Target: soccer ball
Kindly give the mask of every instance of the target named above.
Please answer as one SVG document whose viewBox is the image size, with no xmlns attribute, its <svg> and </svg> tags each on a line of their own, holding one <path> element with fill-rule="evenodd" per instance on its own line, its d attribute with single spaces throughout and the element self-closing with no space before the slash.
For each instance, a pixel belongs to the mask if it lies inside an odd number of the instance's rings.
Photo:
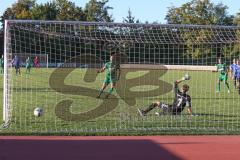
<svg viewBox="0 0 240 160">
<path fill-rule="evenodd" d="M 34 109 L 34 116 L 39 117 L 43 115 L 43 109 L 38 107 Z"/>
<path fill-rule="evenodd" d="M 185 80 L 190 80 L 190 76 L 187 74 L 185 74 L 184 77 Z"/>
</svg>

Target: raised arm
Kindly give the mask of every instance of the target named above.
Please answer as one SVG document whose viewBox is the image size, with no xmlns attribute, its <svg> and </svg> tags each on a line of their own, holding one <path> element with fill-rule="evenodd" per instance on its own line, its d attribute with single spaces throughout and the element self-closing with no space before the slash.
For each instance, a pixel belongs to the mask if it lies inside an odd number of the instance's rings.
<svg viewBox="0 0 240 160">
<path fill-rule="evenodd" d="M 177 93 L 179 91 L 178 88 L 178 84 L 186 80 L 186 79 L 187 78 L 183 77 L 180 79 L 175 81 L 174 84 L 174 89 L 173 87 L 174 93 Z"/>
<path fill-rule="evenodd" d="M 106 67 L 105 64 L 100 70 L 97 70 L 97 73 L 101 73 L 105 71 Z"/>
<path fill-rule="evenodd" d="M 180 79 L 175 81 L 176 86 L 177 85 L 182 82 L 186 80 L 185 77 L 183 77 Z"/>
</svg>

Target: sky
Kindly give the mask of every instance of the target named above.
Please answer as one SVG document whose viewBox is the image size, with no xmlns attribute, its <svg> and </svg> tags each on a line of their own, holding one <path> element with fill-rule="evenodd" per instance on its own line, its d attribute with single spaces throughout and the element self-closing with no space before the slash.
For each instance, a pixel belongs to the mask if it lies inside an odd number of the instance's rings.
<svg viewBox="0 0 240 160">
<path fill-rule="evenodd" d="M 185 3 L 191 1 L 189 0 L 109 0 L 108 5 L 114 8 L 110 12 L 113 17 L 115 22 L 122 22 L 124 17 L 126 17 L 128 13 L 129 7 L 132 12 L 133 16 L 137 19 L 138 19 L 143 23 L 147 21 L 151 23 L 152 22 L 166 23 L 165 17 L 167 12 L 168 8 L 169 7 L 173 6 L 178 7 Z M 229 7 L 228 12 L 231 15 L 236 15 L 237 12 L 240 12 L 240 9 L 239 0 L 210 0 L 216 4 L 221 2 Z M 0 0 L 0 15 L 2 15 L 6 8 L 11 6 L 13 3 L 17 1 L 18 0 Z M 77 6 L 84 7 L 85 5 L 89 0 L 71 0 L 73 3 L 74 1 Z M 37 0 L 37 3 L 45 3 L 51 0 Z"/>
</svg>

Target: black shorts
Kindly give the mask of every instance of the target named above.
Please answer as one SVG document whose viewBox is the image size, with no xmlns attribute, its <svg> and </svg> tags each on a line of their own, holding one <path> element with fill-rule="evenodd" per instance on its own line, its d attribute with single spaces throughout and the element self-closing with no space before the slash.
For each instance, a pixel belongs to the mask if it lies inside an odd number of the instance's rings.
<svg viewBox="0 0 240 160">
<path fill-rule="evenodd" d="M 162 102 L 160 102 L 159 108 L 161 108 L 162 109 L 164 114 L 168 113 L 169 114 L 175 115 L 180 114 L 182 110 L 180 110 L 175 107 L 171 104 L 167 104 Z"/>
<path fill-rule="evenodd" d="M 15 66 L 15 69 L 19 69 L 21 67 L 19 66 Z"/>
<path fill-rule="evenodd" d="M 160 102 L 160 105 L 158 107 L 162 109 L 164 113 L 170 113 L 170 110 L 172 107 L 173 106 L 162 102 Z"/>
</svg>

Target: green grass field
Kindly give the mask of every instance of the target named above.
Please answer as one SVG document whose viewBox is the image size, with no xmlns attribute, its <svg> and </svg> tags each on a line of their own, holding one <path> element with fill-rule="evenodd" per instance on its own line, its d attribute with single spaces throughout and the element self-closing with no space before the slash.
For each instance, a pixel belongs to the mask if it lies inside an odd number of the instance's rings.
<svg viewBox="0 0 240 160">
<path fill-rule="evenodd" d="M 83 78 L 87 69 L 75 69 L 65 78 L 60 75 L 53 76 L 51 83 L 49 80 L 55 69 L 33 69 L 30 75 L 25 75 L 25 69 L 22 69 L 22 76 L 16 76 L 13 70 L 12 75 L 12 96 L 10 101 L 12 108 L 12 114 L 11 125 L 6 129 L 0 131 L 0 134 L 67 134 L 86 135 L 125 134 L 129 135 L 142 134 L 239 134 L 240 126 L 240 117 L 239 96 L 233 88 L 233 84 L 231 78 L 229 81 L 231 89 L 231 94 L 227 94 L 227 90 L 222 84 L 220 93 L 215 92 L 217 77 L 217 73 L 206 71 L 187 71 L 192 79 L 186 82 L 190 87 L 190 93 L 192 100 L 193 112 L 200 116 L 189 118 L 185 109 L 181 115 L 177 116 L 166 115 L 156 116 L 155 112 L 161 110 L 157 109 L 149 113 L 147 117 L 140 117 L 137 112 L 137 108 L 143 108 L 154 101 L 159 100 L 168 103 L 172 103 L 173 99 L 173 94 L 168 85 L 161 82 L 159 86 L 155 86 L 161 80 L 171 85 L 174 80 L 182 77 L 187 72 L 181 71 L 168 71 L 161 77 L 162 71 L 153 71 L 152 77 L 138 78 L 148 74 L 148 71 L 143 71 L 125 70 L 123 75 L 118 85 L 118 93 L 114 92 L 112 97 L 108 99 L 96 99 L 97 91 L 100 87 L 104 78 L 104 74 L 98 75 L 95 80 L 95 71 L 90 71 L 84 82 Z M 64 102 L 61 109 L 55 107 L 63 100 L 71 101 L 72 103 L 69 109 L 69 115 L 64 108 Z M 34 117 L 33 112 L 35 107 L 42 107 L 45 114 L 41 117 Z M 160 87 L 154 94 L 150 94 L 150 92 Z M 58 91 L 54 88 L 51 86 L 56 86 Z M 86 87 L 82 91 L 80 87 Z M 0 113 L 2 113 L 2 107 L 0 107 Z M 0 82 L 3 83 L 2 76 Z M 101 108 L 97 107 L 104 104 Z M 2 119 L 2 114 L 0 115 L 0 119 Z M 168 93 L 161 94 L 165 91 Z M 0 103 L 3 102 L 1 97 Z"/>
</svg>

